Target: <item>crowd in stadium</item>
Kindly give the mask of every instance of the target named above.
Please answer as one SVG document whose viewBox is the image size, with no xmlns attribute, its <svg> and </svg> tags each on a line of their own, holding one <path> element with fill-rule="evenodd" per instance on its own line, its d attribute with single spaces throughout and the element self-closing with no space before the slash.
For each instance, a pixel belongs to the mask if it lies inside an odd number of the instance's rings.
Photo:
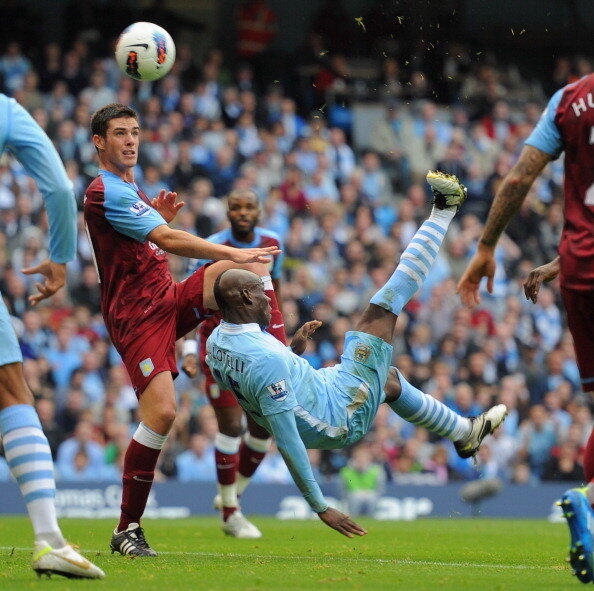
<svg viewBox="0 0 594 591">
<path fill-rule="evenodd" d="M 173 225 L 205 237 L 226 226 L 225 195 L 233 189 L 253 189 L 261 199 L 261 224 L 284 237 L 282 304 L 289 335 L 303 322 L 315 318 L 324 322 L 304 355 L 316 368 L 338 361 L 344 333 L 354 326 L 357 315 L 393 270 L 401 252 L 429 211 L 429 194 L 423 180 L 427 170 L 437 168 L 457 175 L 468 187 L 470 198 L 448 234 L 447 242 L 423 290 L 400 317 L 393 362 L 412 383 L 468 417 L 479 413 L 495 402 L 505 403 L 511 411 L 502 429 L 484 442 L 477 465 L 458 458 L 450 444 L 404 422 L 385 406 L 356 459 L 358 471 L 380 464 L 388 481 L 432 484 L 495 476 L 517 483 L 582 479 L 581 450 L 592 428 L 591 408 L 582 393 L 571 339 L 565 324 L 556 284 L 542 287 L 536 306 L 524 298 L 522 284 L 530 269 L 554 258 L 562 226 L 562 162 L 553 162 L 536 184 L 497 252 L 499 265 L 492 296 L 485 293 L 479 309 L 463 309 L 454 288 L 475 248 L 494 191 L 509 170 L 541 112 L 550 90 L 592 69 L 587 60 L 559 60 L 548 82 L 526 82 L 513 67 L 503 67 L 491 59 L 470 60 L 462 46 L 445 63 L 438 80 L 448 80 L 449 105 L 432 102 L 434 81 L 424 71 L 401 72 L 397 59 L 381 58 L 378 80 L 362 83 L 349 73 L 349 61 L 337 54 L 318 61 L 310 91 L 290 97 L 280 82 L 262 89 L 249 65 L 228 68 L 219 51 L 212 51 L 199 63 L 182 44 L 174 70 L 158 84 L 139 84 L 121 74 L 113 60 L 94 58 L 90 47 L 79 41 L 65 51 L 54 43 L 46 46 L 41 60 L 31 62 L 16 43 L 9 44 L 0 60 L 1 87 L 25 106 L 53 140 L 74 184 L 79 207 L 86 187 L 98 168 L 89 133 L 89 118 L 96 109 L 115 100 L 133 106 L 140 113 L 143 130 L 137 181 L 151 199 L 162 188 L 176 191 L 186 204 Z M 44 259 L 47 226 L 39 192 L 14 159 L 0 160 L 0 289 L 11 312 L 25 358 L 24 369 L 62 480 L 120 480 L 120 462 L 135 426 L 136 399 L 118 355 L 109 342 L 99 311 L 99 287 L 90 249 L 81 221 L 77 262 L 70 264 L 70 284 L 47 304 L 31 309 L 26 300 L 36 280 L 19 271 Z M 212 440 L 217 430 L 215 417 L 201 390 L 201 379 L 191 380 L 182 373 L 176 382 L 180 410 L 159 465 L 159 479 L 215 481 Z M 354 142 L 352 100 L 358 93 L 386 109 L 371 131 L 371 148 L 362 149 Z M 260 482 L 291 482 L 280 454 L 271 451 L 254 477 Z M 335 475 L 350 462 L 345 452 L 311 452 L 312 465 L 323 475 Z M 180 280 L 192 269 L 192 261 L 171 257 L 173 274 Z M 10 476 L 0 460 L 0 480 Z"/>
</svg>

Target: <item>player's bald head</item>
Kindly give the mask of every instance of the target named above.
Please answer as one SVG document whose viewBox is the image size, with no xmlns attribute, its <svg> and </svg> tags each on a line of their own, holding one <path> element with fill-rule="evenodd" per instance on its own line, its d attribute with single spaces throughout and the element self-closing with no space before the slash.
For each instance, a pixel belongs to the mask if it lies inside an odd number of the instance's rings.
<svg viewBox="0 0 594 591">
<path fill-rule="evenodd" d="M 249 292 L 258 287 L 263 287 L 262 278 L 254 272 L 243 269 L 228 269 L 219 275 L 215 281 L 213 291 L 215 299 L 220 310 L 223 314 L 227 310 L 232 307 L 243 306 L 243 294 Z"/>
</svg>

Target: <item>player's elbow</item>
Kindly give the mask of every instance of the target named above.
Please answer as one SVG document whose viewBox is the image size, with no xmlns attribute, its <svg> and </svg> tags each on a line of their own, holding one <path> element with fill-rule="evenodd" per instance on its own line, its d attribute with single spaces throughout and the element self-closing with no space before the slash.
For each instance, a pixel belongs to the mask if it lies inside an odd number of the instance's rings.
<svg viewBox="0 0 594 591">
<path fill-rule="evenodd" d="M 148 235 L 147 238 L 163 250 L 167 252 L 173 252 L 175 249 L 175 231 L 165 224 L 155 227 Z"/>
</svg>

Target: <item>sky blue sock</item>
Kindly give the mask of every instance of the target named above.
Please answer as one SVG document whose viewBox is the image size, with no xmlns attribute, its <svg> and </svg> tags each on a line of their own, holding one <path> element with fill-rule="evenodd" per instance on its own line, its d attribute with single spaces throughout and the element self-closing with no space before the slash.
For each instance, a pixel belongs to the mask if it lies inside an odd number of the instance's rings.
<svg viewBox="0 0 594 591">
<path fill-rule="evenodd" d="M 438 210 L 434 209 L 429 219 L 422 224 L 401 256 L 400 261 L 395 271 L 384 286 L 371 298 L 370 302 L 389 311 L 398 316 L 404 307 L 422 285 L 438 254 L 449 224 L 455 213 L 455 207 L 451 210 Z"/>
<path fill-rule="evenodd" d="M 453 441 L 458 441 L 464 439 L 470 434 L 471 426 L 469 419 L 461 416 L 433 397 L 424 393 L 413 386 L 398 371 L 401 387 L 401 394 L 395 402 L 388 403 L 390 407 L 401 417 L 411 423 L 426 428 L 430 431 Z"/>
</svg>

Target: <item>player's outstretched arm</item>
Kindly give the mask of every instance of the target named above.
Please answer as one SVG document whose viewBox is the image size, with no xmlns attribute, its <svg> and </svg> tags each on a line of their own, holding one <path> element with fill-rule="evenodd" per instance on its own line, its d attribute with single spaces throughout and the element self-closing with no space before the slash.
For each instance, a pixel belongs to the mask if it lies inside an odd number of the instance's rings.
<svg viewBox="0 0 594 591">
<path fill-rule="evenodd" d="M 282 252 L 275 246 L 260 248 L 236 248 L 209 242 L 184 231 L 171 228 L 165 224 L 161 224 L 153 229 L 146 238 L 167 252 L 189 258 L 213 260 L 230 260 L 237 263 L 261 262 L 268 263 L 271 256 Z"/>
<path fill-rule="evenodd" d="M 559 258 L 558 256 L 547 264 L 537 267 L 530 272 L 523 284 L 526 299 L 530 300 L 534 303 L 536 303 L 538 294 L 542 283 L 548 283 L 558 276 L 560 268 Z"/>
<path fill-rule="evenodd" d="M 295 483 L 310 506 L 325 524 L 348 537 L 365 535 L 367 532 L 346 515 L 328 506 L 325 501 L 322 493 L 313 473 L 307 452 L 298 431 L 293 411 L 290 410 L 267 416 L 274 437 L 279 451 L 283 457 Z"/>
<path fill-rule="evenodd" d="M 480 303 L 479 286 L 483 277 L 487 277 L 487 291 L 492 294 L 495 265 L 494 251 L 501 234 L 511 219 L 518 211 L 534 181 L 549 161 L 553 159 L 551 155 L 527 144 L 523 149 L 518 161 L 506 177 L 498 190 L 490 210 L 486 224 L 477 249 L 458 285 L 457 291 L 465 305 L 472 307 Z"/>
<path fill-rule="evenodd" d="M 6 146 L 15 156 L 30 176 L 34 178 L 43 197 L 49 224 L 49 248 L 51 261 L 55 264 L 66 263 L 74 259 L 76 255 L 77 229 L 76 222 L 76 205 L 71 182 L 68 177 L 61 160 L 51 140 L 25 109 L 14 100 L 10 99 L 7 116 L 10 120 L 10 131 L 6 141 Z M 50 277 L 43 271 L 31 271 L 35 273 L 40 272 L 47 276 L 46 284 L 50 292 L 62 274 L 65 280 L 65 268 L 60 271 L 54 266 Z M 44 270 L 49 270 L 48 260 L 38 266 L 43 266 Z M 49 297 L 57 290 L 43 297 Z"/>
</svg>

